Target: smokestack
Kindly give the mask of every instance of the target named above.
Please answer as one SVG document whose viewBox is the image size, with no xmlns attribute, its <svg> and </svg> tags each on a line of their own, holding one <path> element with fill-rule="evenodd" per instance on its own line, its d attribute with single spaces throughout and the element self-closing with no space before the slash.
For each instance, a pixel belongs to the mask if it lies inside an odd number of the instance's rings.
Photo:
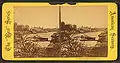
<svg viewBox="0 0 120 63">
<path fill-rule="evenodd" d="M 59 28 L 61 31 L 61 6 L 59 6 Z"/>
</svg>

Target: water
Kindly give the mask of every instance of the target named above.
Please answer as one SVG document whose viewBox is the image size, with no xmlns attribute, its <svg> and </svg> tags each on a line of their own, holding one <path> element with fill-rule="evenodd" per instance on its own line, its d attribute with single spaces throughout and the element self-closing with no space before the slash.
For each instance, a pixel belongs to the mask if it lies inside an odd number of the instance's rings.
<svg viewBox="0 0 120 63">
<path fill-rule="evenodd" d="M 47 32 L 49 33 L 44 33 L 32 34 L 28 35 L 31 36 L 40 35 L 41 37 L 48 38 L 50 41 L 51 39 L 51 35 L 56 32 Z M 90 47 L 94 47 L 97 43 L 97 41 L 80 41 L 80 42 L 85 44 L 85 46 Z M 92 37 L 96 37 L 96 40 L 98 40 L 98 35 L 103 31 L 98 31 L 100 32 L 95 32 L 83 33 L 85 34 Z M 38 42 L 33 42 L 39 45 L 38 46 L 42 47 L 46 47 L 51 43 L 48 41 L 42 41 Z M 76 36 L 80 36 L 82 34 L 75 34 L 77 35 L 73 35 Z"/>
<path fill-rule="evenodd" d="M 38 45 L 37 46 L 37 47 L 41 47 L 43 48 L 46 47 L 44 48 L 49 47 L 47 46 L 51 43 L 47 41 L 43 41 L 45 42 L 33 42 Z"/>
<path fill-rule="evenodd" d="M 98 40 L 99 37 L 97 36 L 102 32 L 104 31 L 100 31 L 98 32 L 91 32 L 85 33 L 83 34 L 87 35 L 91 37 L 95 37 L 95 40 Z M 94 47 L 97 43 L 97 41 L 78 41 L 85 44 L 85 46 L 90 47 Z M 80 36 L 82 34 L 77 34 L 74 36 Z"/>
<path fill-rule="evenodd" d="M 57 33 L 55 32 L 50 32 L 46 33 L 43 33 L 31 34 L 26 37 L 30 37 L 38 35 L 41 37 L 48 38 L 48 40 L 51 40 L 51 36 L 53 33 Z M 46 47 L 51 43 L 48 41 L 38 41 L 40 42 L 35 42 L 33 43 L 37 44 L 38 47 Z"/>
<path fill-rule="evenodd" d="M 53 33 L 57 33 L 55 32 L 46 32 L 48 33 L 43 33 L 31 34 L 26 37 L 30 37 L 38 35 L 41 37 L 48 38 L 50 40 L 51 40 L 51 36 Z"/>
</svg>

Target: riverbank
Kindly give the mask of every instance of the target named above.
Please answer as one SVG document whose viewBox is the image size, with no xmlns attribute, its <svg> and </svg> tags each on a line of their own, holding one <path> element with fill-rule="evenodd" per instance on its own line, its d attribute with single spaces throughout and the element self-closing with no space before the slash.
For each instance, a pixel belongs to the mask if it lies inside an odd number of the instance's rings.
<svg viewBox="0 0 120 63">
<path fill-rule="evenodd" d="M 43 33 L 31 34 L 27 36 L 29 37 L 38 35 L 42 37 L 47 38 L 50 40 L 51 40 L 51 35 L 56 32 L 49 32 L 47 33 Z M 83 44 L 84 42 L 85 46 L 90 47 L 94 47 L 97 43 L 97 41 L 82 41 L 78 41 Z M 100 31 L 98 32 L 93 32 L 83 33 L 86 35 L 91 36 L 96 38 L 96 40 L 98 40 L 99 37 L 98 36 L 99 34 L 103 32 L 104 31 Z M 35 42 L 33 43 L 37 44 L 42 47 L 46 47 L 51 43 L 48 41 L 38 41 L 40 42 Z M 78 34 L 73 35 L 75 36 L 80 36 L 81 34 L 82 33 Z"/>
</svg>

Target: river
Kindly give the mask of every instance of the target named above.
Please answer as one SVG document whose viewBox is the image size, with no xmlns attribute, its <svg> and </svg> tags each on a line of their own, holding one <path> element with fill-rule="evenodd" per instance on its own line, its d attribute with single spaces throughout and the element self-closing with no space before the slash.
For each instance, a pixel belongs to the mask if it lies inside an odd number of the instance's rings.
<svg viewBox="0 0 120 63">
<path fill-rule="evenodd" d="M 84 43 L 85 46 L 90 47 L 94 47 L 97 43 L 97 41 L 79 41 L 80 43 Z M 83 34 L 87 35 L 91 37 L 95 37 L 95 40 L 98 40 L 99 37 L 97 36 L 102 32 L 104 31 L 100 31 L 98 32 L 91 32 L 85 33 Z M 80 36 L 82 34 L 77 34 L 74 36 Z"/>
<path fill-rule="evenodd" d="M 50 41 L 51 39 L 51 35 L 56 32 L 49 32 L 47 33 L 42 33 L 32 34 L 28 35 L 31 36 L 40 35 L 41 37 L 48 38 Z M 85 46 L 90 47 L 94 47 L 97 43 L 97 41 L 80 41 L 80 42 L 85 44 Z M 100 32 L 93 32 L 83 33 L 85 34 L 92 37 L 96 37 L 96 40 L 98 40 L 98 35 L 103 31 L 98 31 Z M 51 43 L 49 41 L 46 41 L 42 42 L 33 42 L 39 45 L 38 46 L 42 47 L 46 47 Z M 81 34 L 77 34 L 74 36 L 79 36 Z"/>
<path fill-rule="evenodd" d="M 46 38 L 48 38 L 48 40 L 51 40 L 51 36 L 53 33 L 57 33 L 55 32 L 50 32 L 46 33 L 42 33 L 32 34 L 28 35 L 28 37 L 33 36 L 39 35 L 40 36 Z M 38 44 L 38 47 L 46 47 L 51 43 L 48 41 L 42 41 L 38 42 L 35 42 L 33 43 Z"/>
</svg>

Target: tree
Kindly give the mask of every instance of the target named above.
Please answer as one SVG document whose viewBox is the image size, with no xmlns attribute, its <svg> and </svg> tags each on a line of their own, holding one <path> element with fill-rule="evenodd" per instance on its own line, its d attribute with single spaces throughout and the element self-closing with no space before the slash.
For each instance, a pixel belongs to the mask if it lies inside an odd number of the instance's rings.
<svg viewBox="0 0 120 63">
<path fill-rule="evenodd" d="M 73 28 L 76 29 L 76 25 L 73 25 L 73 26 L 70 24 L 66 24 L 63 22 L 61 23 L 61 27 L 62 31 L 61 29 L 60 32 L 55 33 L 51 36 L 52 38 L 51 43 L 46 50 L 47 51 L 47 55 L 50 56 L 58 56 L 62 57 L 67 56 L 65 57 L 76 56 L 81 56 L 83 52 L 81 52 L 85 49 L 81 47 L 84 45 L 79 43 L 78 43 L 76 39 L 72 38 L 72 35 L 75 33 L 71 33 L 73 30 Z"/>
</svg>

